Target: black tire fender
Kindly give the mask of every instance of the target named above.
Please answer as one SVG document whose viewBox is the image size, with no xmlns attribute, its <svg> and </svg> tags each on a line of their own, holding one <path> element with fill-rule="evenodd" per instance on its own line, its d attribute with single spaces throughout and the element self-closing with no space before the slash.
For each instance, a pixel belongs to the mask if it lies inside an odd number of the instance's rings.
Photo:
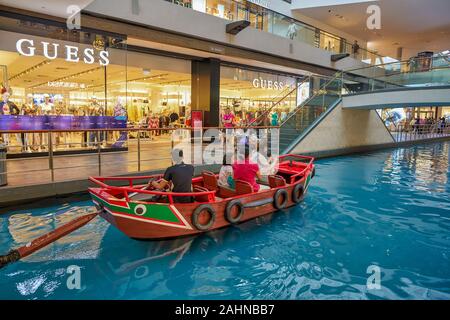
<svg viewBox="0 0 450 320">
<path fill-rule="evenodd" d="M 235 224 L 239 222 L 244 214 L 244 207 L 242 203 L 239 199 L 234 199 L 236 200 L 231 200 L 226 206 L 225 213 L 225 217 L 228 222 L 232 224 Z M 232 214 L 232 210 L 236 205 L 239 209 L 239 213 L 236 217 L 232 217 L 231 212 Z"/>
<path fill-rule="evenodd" d="M 298 183 L 293 189 L 292 194 L 292 201 L 295 203 L 300 203 L 304 198 L 304 188 L 302 184 Z"/>
<path fill-rule="evenodd" d="M 210 229 L 214 223 L 216 219 L 216 213 L 214 209 L 208 204 L 202 204 L 195 209 L 192 215 L 191 219 L 194 226 L 196 228 L 201 231 L 206 231 Z M 199 217 L 202 211 L 204 211 L 205 210 L 210 214 L 210 218 L 208 222 L 209 223 L 203 224 L 199 223 Z"/>
<path fill-rule="evenodd" d="M 285 208 L 287 204 L 288 200 L 288 191 L 287 193 L 286 189 L 278 189 L 275 193 L 274 195 L 273 204 L 276 209 L 280 210 Z M 283 197 L 284 200 L 281 203 L 278 201 L 280 197 Z"/>
</svg>

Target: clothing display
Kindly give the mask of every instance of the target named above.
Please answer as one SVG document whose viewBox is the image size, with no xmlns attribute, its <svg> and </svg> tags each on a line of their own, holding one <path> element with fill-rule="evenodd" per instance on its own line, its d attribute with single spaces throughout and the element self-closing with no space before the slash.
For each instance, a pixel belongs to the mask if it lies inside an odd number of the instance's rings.
<svg viewBox="0 0 450 320">
<path fill-rule="evenodd" d="M 49 102 L 46 97 L 46 101 L 44 103 L 40 104 L 41 113 L 47 115 L 53 114 L 54 112 L 54 104 L 50 102 Z"/>
<path fill-rule="evenodd" d="M 20 110 L 19 109 L 13 102 L 9 101 L 4 101 L 0 102 L 0 113 L 4 115 L 16 115 L 20 114 Z"/>
<path fill-rule="evenodd" d="M 10 93 L 5 89 L 7 88 L 2 88 L 1 92 L 2 94 L 2 100 L 0 103 L 0 114 L 5 115 L 15 115 L 20 114 L 20 110 L 14 102 L 10 101 Z"/>
<path fill-rule="evenodd" d="M 114 116 L 127 116 L 127 112 L 125 107 L 119 102 L 115 105 L 114 110 Z"/>
</svg>

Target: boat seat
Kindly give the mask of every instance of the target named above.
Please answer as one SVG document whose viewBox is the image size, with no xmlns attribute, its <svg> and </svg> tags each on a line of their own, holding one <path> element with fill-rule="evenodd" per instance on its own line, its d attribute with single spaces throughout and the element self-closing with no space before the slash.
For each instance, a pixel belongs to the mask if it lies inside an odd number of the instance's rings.
<svg viewBox="0 0 450 320">
<path fill-rule="evenodd" d="M 208 195 L 197 195 L 199 196 L 194 196 L 196 202 L 208 202 Z M 193 189 L 194 192 L 204 192 L 211 191 L 206 188 L 201 186 L 194 186 Z"/>
<path fill-rule="evenodd" d="M 149 202 L 153 202 L 154 200 L 155 195 L 148 194 L 144 193 L 136 193 L 131 196 L 129 196 L 129 199 L 133 201 L 140 201 Z"/>
<path fill-rule="evenodd" d="M 236 191 L 233 189 L 227 186 L 225 186 L 219 185 L 217 195 L 221 198 L 229 198 L 235 196 L 236 196 Z"/>
<path fill-rule="evenodd" d="M 284 177 L 277 175 L 269 175 L 268 178 L 270 188 L 274 188 L 284 186 L 286 186 L 286 181 L 284 178 Z"/>
<path fill-rule="evenodd" d="M 210 191 L 217 191 L 218 189 L 218 183 L 216 175 L 212 172 L 208 171 L 202 171 L 203 185 L 204 187 Z"/>
<path fill-rule="evenodd" d="M 239 180 L 235 180 L 235 186 L 236 194 L 239 195 L 252 193 L 254 192 L 253 187 L 250 183 L 245 181 Z"/>
<path fill-rule="evenodd" d="M 154 195 L 150 194 L 137 192 L 133 192 L 128 194 L 129 199 L 135 201 L 141 201 L 152 202 L 154 199 Z M 142 190 L 147 190 L 150 186 L 151 185 L 146 185 L 139 189 Z M 125 196 L 122 198 L 125 199 Z"/>
</svg>

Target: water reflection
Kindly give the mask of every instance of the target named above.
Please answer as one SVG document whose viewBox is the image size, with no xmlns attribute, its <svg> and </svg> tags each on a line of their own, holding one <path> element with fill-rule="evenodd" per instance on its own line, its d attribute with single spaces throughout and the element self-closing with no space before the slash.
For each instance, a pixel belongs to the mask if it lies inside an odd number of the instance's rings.
<svg viewBox="0 0 450 320">
<path fill-rule="evenodd" d="M 59 226 L 67 223 L 77 217 L 83 215 L 93 212 L 93 208 L 89 206 L 82 207 L 76 206 L 71 208 L 63 206 L 63 209 L 60 208 L 52 212 L 47 212 L 37 215 L 30 212 L 12 214 L 4 217 L 4 223 L 2 223 L 5 229 L 1 236 L 7 236 L 10 240 L 11 247 L 17 248 L 24 245 L 40 236 L 53 230 Z M 26 258 L 26 261 L 32 261 L 36 262 L 48 260 L 61 260 L 69 258 L 73 258 L 76 254 L 80 254 L 83 259 L 96 258 L 99 251 L 99 246 L 102 238 L 107 229 L 107 224 L 104 222 L 100 222 L 102 228 L 91 224 L 85 226 L 81 229 L 70 234 L 49 245 L 45 251 L 39 251 L 32 255 Z M 86 238 L 86 234 L 91 235 Z"/>
<path fill-rule="evenodd" d="M 446 192 L 446 186 L 448 182 L 449 162 L 449 152 L 450 154 L 449 144 L 437 143 L 427 147 L 405 148 L 398 149 L 388 154 L 384 171 L 389 172 L 393 182 L 400 183 L 399 178 L 406 177 L 400 173 L 406 172 L 408 177 L 415 179 L 418 190 L 427 191 Z"/>
<path fill-rule="evenodd" d="M 153 242 L 138 241 L 128 238 L 99 218 L 50 247 L 29 258 L 0 270 L 0 298 L 35 299 L 253 299 L 450 299 L 450 225 L 449 142 L 317 161 L 317 173 L 305 201 L 298 206 L 229 228 L 214 231 L 200 236 Z M 0 251 L 4 252 L 23 243 L 74 216 L 88 212 L 91 205 L 90 201 L 42 210 L 22 210 L 13 215 L 0 217 Z M 382 289 L 377 291 L 367 290 L 367 267 L 373 264 L 382 268 Z M 66 289 L 68 265 L 79 265 L 82 271 L 82 289 L 73 291 Z"/>
</svg>

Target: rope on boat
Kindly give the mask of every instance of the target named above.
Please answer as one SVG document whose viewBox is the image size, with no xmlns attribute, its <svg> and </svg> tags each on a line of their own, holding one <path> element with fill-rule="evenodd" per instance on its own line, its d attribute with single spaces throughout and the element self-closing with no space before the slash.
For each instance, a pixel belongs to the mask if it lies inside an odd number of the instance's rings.
<svg viewBox="0 0 450 320">
<path fill-rule="evenodd" d="M 78 229 L 85 225 L 98 215 L 100 211 L 78 217 L 48 233 L 41 236 L 26 244 L 26 245 L 10 251 L 7 255 L 0 255 L 0 269 L 4 267 L 10 263 L 15 262 L 29 255 L 30 255 L 53 242 Z"/>
</svg>

